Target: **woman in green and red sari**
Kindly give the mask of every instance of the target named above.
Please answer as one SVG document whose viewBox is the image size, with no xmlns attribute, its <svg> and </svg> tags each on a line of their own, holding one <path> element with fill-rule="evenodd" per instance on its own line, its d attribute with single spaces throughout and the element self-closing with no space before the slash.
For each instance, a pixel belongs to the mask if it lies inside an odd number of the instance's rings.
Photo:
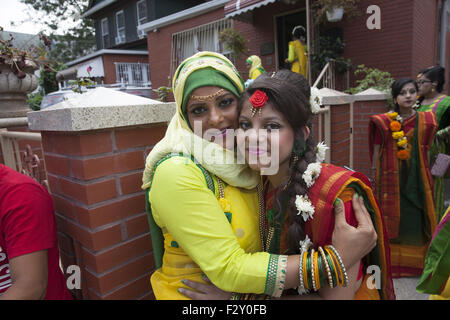
<svg viewBox="0 0 450 320">
<path fill-rule="evenodd" d="M 438 153 L 450 154 L 449 144 L 450 140 L 450 97 L 443 94 L 442 93 L 445 82 L 445 69 L 440 66 L 435 66 L 424 69 L 417 75 L 417 80 L 419 91 L 419 96 L 420 106 L 417 111 L 433 111 L 436 115 L 438 126 L 438 131 L 436 137 L 430 150 L 430 165 L 432 166 L 435 159 Z M 434 195 L 436 215 L 437 221 L 440 221 L 445 210 L 444 205 L 444 184 L 445 174 L 444 177 L 433 177 L 434 181 Z"/>
<path fill-rule="evenodd" d="M 375 195 L 379 201 L 385 218 L 390 244 L 393 277 L 416 276 L 422 273 L 426 251 L 436 226 L 436 221 L 433 197 L 433 182 L 429 166 L 428 155 L 437 127 L 436 117 L 433 112 L 416 112 L 413 107 L 416 103 L 417 91 L 417 85 L 413 79 L 401 78 L 392 83 L 392 95 L 395 106 L 395 111 L 372 116 L 369 125 L 369 142 L 370 154 L 374 169 Z"/>
<path fill-rule="evenodd" d="M 430 294 L 430 300 L 450 300 L 450 206 L 449 206 L 443 216 L 434 233 L 426 258 L 424 271 L 418 284 L 416 289 L 418 292 Z"/>
<path fill-rule="evenodd" d="M 309 128 L 312 117 L 311 108 L 303 109 L 299 96 L 301 90 L 309 101 L 315 101 L 314 97 L 310 98 L 310 89 L 304 77 L 292 72 L 281 70 L 270 77 L 266 76 L 257 79 L 241 98 L 242 103 L 239 121 L 240 128 L 244 130 L 278 129 L 280 137 L 279 158 L 279 170 L 277 174 L 267 176 L 264 180 L 266 214 L 264 239 L 267 252 L 289 253 L 300 252 L 311 243 L 311 247 L 316 251 L 331 242 L 334 224 L 333 206 L 337 201 L 343 203 L 345 220 L 355 228 L 357 224 L 351 198 L 356 196 L 363 200 L 377 231 L 378 238 L 376 247 L 362 259 L 357 272 L 358 287 L 354 299 L 361 300 L 395 299 L 390 268 L 388 239 L 381 212 L 373 194 L 370 182 L 363 174 L 327 163 L 323 163 L 327 147 L 321 143 L 316 146 Z M 262 92 L 267 96 L 267 106 L 263 106 L 259 116 L 253 116 L 252 107 L 255 95 Z M 372 272 L 369 266 L 378 266 L 381 278 L 377 288 L 369 288 L 367 281 Z M 252 169 L 264 172 L 265 166 L 263 162 L 251 163 L 251 147 L 246 152 L 246 161 Z M 310 283 L 307 292 L 314 292 Z M 319 281 L 323 289 L 326 284 Z M 291 141 L 286 136 L 293 138 L 293 146 Z M 308 261 L 303 259 L 306 267 Z"/>
<path fill-rule="evenodd" d="M 266 74 L 259 76 L 243 94 L 239 104 L 240 111 L 239 126 L 242 131 L 237 134 L 237 148 L 252 169 L 264 175 L 265 215 L 260 216 L 260 226 L 263 251 L 275 254 L 289 254 L 300 253 L 299 287 L 295 290 L 285 290 L 281 299 L 313 299 L 333 295 L 334 299 L 350 298 L 355 299 L 395 299 L 389 261 L 389 246 L 381 212 L 372 192 L 370 183 L 366 177 L 359 173 L 329 164 L 324 164 L 326 148 L 321 142 L 316 146 L 310 132 L 309 126 L 312 116 L 310 101 L 310 88 L 305 78 L 298 74 L 287 70 L 281 70 L 270 76 Z M 361 260 L 347 270 L 349 279 L 356 279 L 351 293 L 342 287 L 336 287 L 336 283 L 342 283 L 344 272 L 336 273 L 337 264 L 327 258 L 328 246 L 334 238 L 333 228 L 339 226 L 343 220 L 350 225 L 348 231 L 354 228 L 359 229 L 357 221 L 361 221 L 357 206 L 353 207 L 358 202 L 368 210 L 367 221 L 372 221 L 377 233 L 377 243 L 374 249 L 368 251 Z M 212 289 L 188 281 L 188 285 L 202 292 L 213 293 Z M 375 270 L 377 282 L 371 287 L 369 278 Z M 204 299 L 201 294 L 183 293 L 197 299 Z M 339 208 L 335 218 L 333 207 Z M 276 167 L 276 172 L 272 171 Z"/>
</svg>

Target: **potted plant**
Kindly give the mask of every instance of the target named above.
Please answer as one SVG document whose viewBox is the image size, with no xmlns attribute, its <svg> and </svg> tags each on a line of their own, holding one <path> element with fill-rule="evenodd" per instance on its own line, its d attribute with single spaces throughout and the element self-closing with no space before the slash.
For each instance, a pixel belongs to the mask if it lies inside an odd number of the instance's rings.
<svg viewBox="0 0 450 320">
<path fill-rule="evenodd" d="M 315 1 L 313 7 L 315 11 L 316 23 L 321 23 L 325 21 L 336 22 L 342 20 L 344 13 L 349 17 L 356 16 L 360 14 L 357 7 L 358 0 L 319 0 Z"/>
<path fill-rule="evenodd" d="M 10 38 L 5 40 L 0 38 L 0 118 L 17 117 L 21 117 L 26 116 L 26 112 L 30 110 L 26 103 L 27 94 L 35 90 L 38 85 L 38 80 L 33 72 L 43 66 L 48 69 L 51 69 L 46 58 L 46 53 L 45 48 L 32 45 L 25 49 L 20 49 L 13 46 L 13 37 L 10 33 Z M 39 37 L 46 47 L 50 47 L 51 43 L 45 35 L 39 33 Z M 0 31 L 4 31 L 1 26 Z"/>
<path fill-rule="evenodd" d="M 388 96 L 388 104 L 393 107 L 393 102 L 391 94 L 391 87 L 394 80 L 389 72 L 383 71 L 376 68 L 371 68 L 362 64 L 357 66 L 357 68 L 354 73 L 357 76 L 361 75 L 365 76 L 361 79 L 356 81 L 356 87 L 350 88 L 346 92 L 353 95 L 361 92 L 371 88 L 375 89 L 384 93 Z"/>
<path fill-rule="evenodd" d="M 227 28 L 220 32 L 219 37 L 219 41 L 223 46 L 224 51 L 230 51 L 233 59 L 239 59 L 241 55 L 244 55 L 248 53 L 248 49 L 246 44 L 247 40 L 238 32 L 231 28 Z"/>
</svg>

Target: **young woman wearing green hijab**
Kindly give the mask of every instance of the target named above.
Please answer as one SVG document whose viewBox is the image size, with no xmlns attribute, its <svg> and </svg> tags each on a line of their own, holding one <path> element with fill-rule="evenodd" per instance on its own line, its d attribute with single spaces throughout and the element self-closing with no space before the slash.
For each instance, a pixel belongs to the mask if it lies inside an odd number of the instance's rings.
<svg viewBox="0 0 450 320">
<path fill-rule="evenodd" d="M 177 291 L 183 279 L 206 283 L 202 279 L 203 272 L 217 287 L 230 292 L 255 293 L 278 297 L 284 289 L 299 286 L 299 255 L 290 256 L 271 254 L 262 251 L 259 226 L 259 212 L 264 206 L 259 173 L 250 169 L 247 165 L 237 163 L 234 152 L 234 135 L 229 135 L 229 129 L 237 129 L 237 100 L 243 89 L 243 83 L 237 71 L 228 59 L 218 53 L 201 52 L 184 61 L 175 72 L 173 85 L 177 111 L 169 125 L 165 136 L 153 149 L 147 158 L 142 187 L 146 192 L 153 247 L 157 269 L 150 278 L 156 299 L 188 299 Z M 374 243 L 367 233 L 356 230 L 352 233 L 337 230 L 333 243 L 347 266 L 353 265 L 373 247 Z M 159 230 L 163 237 L 158 237 Z"/>
</svg>

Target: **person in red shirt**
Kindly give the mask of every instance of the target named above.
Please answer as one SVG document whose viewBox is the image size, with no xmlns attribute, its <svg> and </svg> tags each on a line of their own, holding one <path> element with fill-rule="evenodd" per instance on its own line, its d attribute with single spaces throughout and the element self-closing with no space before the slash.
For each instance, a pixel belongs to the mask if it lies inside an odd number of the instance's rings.
<svg viewBox="0 0 450 320">
<path fill-rule="evenodd" d="M 0 300 L 13 299 L 35 299 L 58 300 L 69 300 L 73 299 L 67 288 L 63 273 L 59 265 L 59 252 L 57 240 L 57 230 L 54 215 L 52 199 L 44 187 L 29 177 L 19 173 L 4 165 L 0 164 Z"/>
</svg>

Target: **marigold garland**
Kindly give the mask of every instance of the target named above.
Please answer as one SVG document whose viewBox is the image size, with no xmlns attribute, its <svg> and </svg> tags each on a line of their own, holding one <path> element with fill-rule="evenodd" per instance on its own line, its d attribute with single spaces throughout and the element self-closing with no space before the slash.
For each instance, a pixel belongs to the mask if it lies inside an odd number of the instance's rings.
<svg viewBox="0 0 450 320">
<path fill-rule="evenodd" d="M 407 148 L 408 148 L 407 138 L 404 133 L 402 129 L 402 122 L 403 120 L 400 115 L 396 112 L 389 112 L 387 116 L 391 119 L 390 128 L 392 132 L 392 139 L 397 140 L 397 144 L 398 150 L 397 155 L 398 159 L 403 160 L 409 159 L 410 155 Z"/>
</svg>

